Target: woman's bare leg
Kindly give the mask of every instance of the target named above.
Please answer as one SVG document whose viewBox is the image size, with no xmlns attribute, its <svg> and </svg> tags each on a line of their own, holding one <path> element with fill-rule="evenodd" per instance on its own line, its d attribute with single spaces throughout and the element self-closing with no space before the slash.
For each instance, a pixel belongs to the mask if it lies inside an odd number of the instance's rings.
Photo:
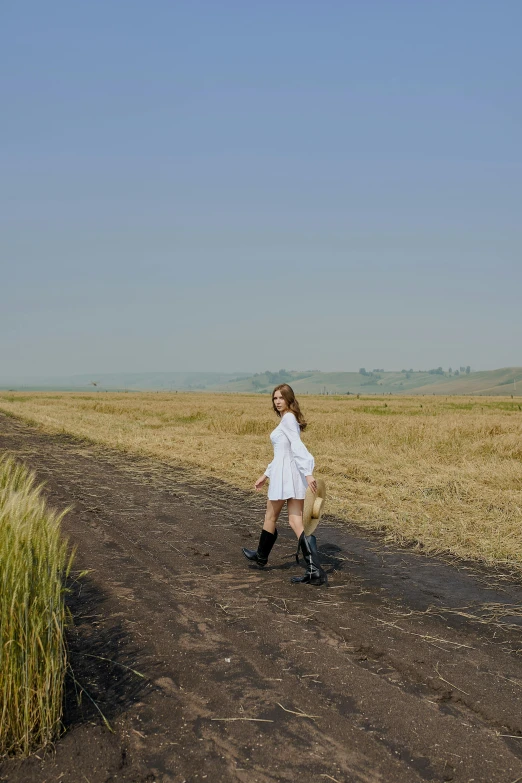
<svg viewBox="0 0 522 783">
<path fill-rule="evenodd" d="M 273 534 L 275 533 L 277 522 L 281 511 L 285 502 L 284 500 L 267 500 L 267 504 L 263 529 Z"/>
<path fill-rule="evenodd" d="M 288 516 L 290 525 L 298 539 L 304 531 L 303 524 L 303 516 L 304 500 L 292 498 L 287 501 L 288 507 Z"/>
</svg>

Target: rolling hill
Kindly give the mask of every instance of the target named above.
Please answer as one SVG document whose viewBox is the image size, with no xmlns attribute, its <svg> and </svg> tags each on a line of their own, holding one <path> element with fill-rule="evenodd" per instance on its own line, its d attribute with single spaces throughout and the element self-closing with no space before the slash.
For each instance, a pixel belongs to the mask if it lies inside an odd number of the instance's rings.
<svg viewBox="0 0 522 783">
<path fill-rule="evenodd" d="M 351 372 L 289 371 L 283 370 L 253 374 L 243 373 L 189 372 L 126 373 L 39 378 L 11 379 L 0 379 L 0 388 L 13 390 L 114 391 L 206 391 L 237 393 L 269 393 L 278 383 L 287 382 L 300 394 L 409 394 L 522 396 L 522 367 L 511 367 L 493 370 L 450 375 L 441 371 L 386 371 Z"/>
<path fill-rule="evenodd" d="M 294 372 L 264 373 L 227 383 L 218 390 L 234 392 L 270 392 L 274 385 L 284 382 L 290 383 L 296 392 L 312 394 L 389 394 L 490 395 L 522 395 L 522 367 L 463 374 L 458 376 L 432 372 L 414 371 L 389 372 L 379 371 L 369 372 L 365 375 L 358 372 L 347 372 L 327 373 L 315 371 L 303 372 Z"/>
</svg>

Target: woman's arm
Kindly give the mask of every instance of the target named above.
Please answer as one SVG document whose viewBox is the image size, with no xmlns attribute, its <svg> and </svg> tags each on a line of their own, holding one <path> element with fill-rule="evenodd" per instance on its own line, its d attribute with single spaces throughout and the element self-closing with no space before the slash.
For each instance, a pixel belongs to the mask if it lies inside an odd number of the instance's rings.
<svg viewBox="0 0 522 783">
<path fill-rule="evenodd" d="M 315 466 L 315 462 L 313 457 L 307 449 L 301 439 L 299 425 L 295 416 L 291 411 L 283 415 L 281 423 L 282 427 L 290 442 L 292 454 L 299 471 L 311 488 L 315 491 L 315 487 L 316 483 L 313 477 L 313 471 Z"/>
<path fill-rule="evenodd" d="M 259 477 L 254 486 L 255 490 L 259 490 L 263 487 L 266 482 L 267 478 L 266 474 L 263 474 L 263 475 Z"/>
<path fill-rule="evenodd" d="M 256 490 L 261 489 L 266 482 L 266 481 L 270 476 L 273 460 L 267 467 L 263 475 L 259 477 L 254 486 Z"/>
</svg>

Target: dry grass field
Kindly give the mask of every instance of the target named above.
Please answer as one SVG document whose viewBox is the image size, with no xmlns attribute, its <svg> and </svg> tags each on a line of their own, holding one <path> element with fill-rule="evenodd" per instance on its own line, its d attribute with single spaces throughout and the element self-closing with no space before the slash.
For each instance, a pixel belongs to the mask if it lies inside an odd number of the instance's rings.
<svg viewBox="0 0 522 783">
<path fill-rule="evenodd" d="M 329 490 L 328 511 L 342 518 L 355 520 L 367 527 L 382 530 L 399 542 L 416 542 L 427 551 L 442 552 L 522 568 L 522 405 L 512 398 L 418 397 L 333 397 L 303 396 L 300 401 L 310 425 L 303 439 L 316 458 L 316 474 L 325 478 Z M 272 458 L 268 435 L 276 422 L 268 396 L 189 393 L 116 394 L 112 393 L 5 393 L 0 393 L 0 410 L 37 424 L 50 432 L 66 432 L 126 451 L 188 466 L 245 489 L 250 488 Z"/>
</svg>

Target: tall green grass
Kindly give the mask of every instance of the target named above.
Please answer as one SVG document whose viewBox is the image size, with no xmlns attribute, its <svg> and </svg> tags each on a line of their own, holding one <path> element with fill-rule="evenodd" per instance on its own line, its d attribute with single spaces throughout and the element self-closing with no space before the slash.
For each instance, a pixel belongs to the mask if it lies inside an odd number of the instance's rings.
<svg viewBox="0 0 522 783">
<path fill-rule="evenodd" d="M 68 556 L 67 544 L 60 532 L 62 515 L 47 508 L 40 488 L 35 483 L 35 476 L 23 465 L 3 456 L 0 463 L 0 754 L 26 754 L 53 741 L 60 731 L 63 699 L 63 687 L 67 661 L 64 633 L 66 614 L 64 602 L 64 582 L 71 566 L 72 556 Z"/>
</svg>

